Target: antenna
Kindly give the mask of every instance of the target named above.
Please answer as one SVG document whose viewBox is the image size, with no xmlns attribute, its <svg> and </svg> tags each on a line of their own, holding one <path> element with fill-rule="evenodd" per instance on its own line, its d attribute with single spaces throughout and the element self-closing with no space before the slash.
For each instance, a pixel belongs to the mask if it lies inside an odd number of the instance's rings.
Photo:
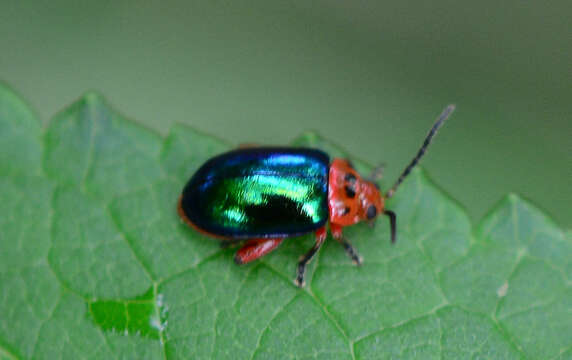
<svg viewBox="0 0 572 360">
<path fill-rule="evenodd" d="M 402 173 L 391 189 L 386 193 L 386 198 L 392 197 L 398 187 L 409 174 L 413 168 L 417 165 L 425 153 L 434 136 L 435 136 L 437 132 L 444 122 L 451 114 L 455 109 L 455 105 L 448 105 L 443 111 L 437 120 L 433 125 L 426 137 L 421 147 L 418 151 L 416 155 Z"/>
</svg>

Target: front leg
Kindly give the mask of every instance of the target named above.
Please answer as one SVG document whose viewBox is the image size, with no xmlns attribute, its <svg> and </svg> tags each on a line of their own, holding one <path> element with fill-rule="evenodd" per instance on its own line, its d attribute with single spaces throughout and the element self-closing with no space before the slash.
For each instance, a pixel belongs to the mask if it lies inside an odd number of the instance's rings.
<svg viewBox="0 0 572 360">
<path fill-rule="evenodd" d="M 327 232 L 325 226 L 316 231 L 316 241 L 313 247 L 305 254 L 300 258 L 297 268 L 297 275 L 294 281 L 295 285 L 299 287 L 304 287 L 305 285 L 304 277 L 307 264 L 311 261 L 323 244 L 327 236 Z"/>
<path fill-rule="evenodd" d="M 331 223 L 330 228 L 333 236 L 344 248 L 349 257 L 351 258 L 353 263 L 358 266 L 362 264 L 363 258 L 359 255 L 355 249 L 351 244 L 343 235 L 343 226 Z"/>
</svg>

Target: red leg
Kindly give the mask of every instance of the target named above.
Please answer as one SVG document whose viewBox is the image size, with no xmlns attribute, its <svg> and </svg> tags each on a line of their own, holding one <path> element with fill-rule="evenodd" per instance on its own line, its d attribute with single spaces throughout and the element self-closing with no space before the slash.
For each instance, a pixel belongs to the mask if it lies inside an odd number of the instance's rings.
<svg viewBox="0 0 572 360">
<path fill-rule="evenodd" d="M 306 266 L 312 259 L 321 247 L 325 240 L 327 236 L 327 232 L 325 226 L 316 231 L 316 241 L 313 247 L 305 254 L 301 258 L 298 264 L 297 271 L 297 276 L 295 280 L 295 284 L 299 287 L 304 287 L 305 283 L 304 278 Z"/>
<path fill-rule="evenodd" d="M 343 226 L 331 223 L 330 228 L 332 235 L 344 248 L 344 249 L 355 265 L 361 265 L 363 260 L 351 244 L 343 235 Z"/>
<path fill-rule="evenodd" d="M 280 245 L 284 238 L 263 238 L 259 239 L 253 239 L 248 241 L 239 249 L 235 255 L 234 259 L 236 263 L 240 265 L 248 263 L 257 259 L 267 254 L 275 249 Z"/>
<path fill-rule="evenodd" d="M 343 235 L 342 233 L 343 231 L 343 226 L 338 224 L 330 223 L 330 229 L 333 237 L 337 240 L 344 236 Z"/>
</svg>

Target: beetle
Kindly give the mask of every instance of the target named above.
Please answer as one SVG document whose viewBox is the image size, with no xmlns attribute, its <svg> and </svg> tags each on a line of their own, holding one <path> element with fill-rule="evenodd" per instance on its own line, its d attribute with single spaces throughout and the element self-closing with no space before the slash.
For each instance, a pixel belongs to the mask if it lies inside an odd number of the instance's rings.
<svg viewBox="0 0 572 360">
<path fill-rule="evenodd" d="M 327 154 L 317 149 L 290 147 L 248 147 L 236 149 L 211 158 L 202 165 L 186 184 L 179 199 L 177 208 L 180 218 L 187 224 L 202 233 L 221 240 L 223 246 L 235 244 L 241 245 L 233 260 L 240 265 L 251 262 L 275 250 L 285 238 L 315 232 L 315 244 L 299 259 L 295 281 L 296 286 L 303 287 L 306 266 L 320 249 L 327 236 L 326 227 L 328 223 L 332 235 L 342 246 L 355 265 L 361 265 L 362 259 L 349 241 L 343 234 L 343 228 L 364 221 L 372 223 L 380 213 L 389 218 L 391 243 L 396 242 L 396 214 L 385 207 L 385 201 L 392 197 L 398 187 L 422 158 L 435 134 L 454 109 L 454 105 L 448 105 L 433 125 L 416 155 L 389 190 L 384 195 L 373 180 L 360 176 L 348 160 L 339 158 L 330 159 Z"/>
</svg>

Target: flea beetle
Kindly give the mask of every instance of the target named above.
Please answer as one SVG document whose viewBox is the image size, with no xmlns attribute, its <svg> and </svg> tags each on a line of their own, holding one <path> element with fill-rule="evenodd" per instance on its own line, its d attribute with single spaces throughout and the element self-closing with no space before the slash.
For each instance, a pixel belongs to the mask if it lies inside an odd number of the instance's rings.
<svg viewBox="0 0 572 360">
<path fill-rule="evenodd" d="M 331 161 L 326 153 L 315 149 L 291 147 L 254 147 L 240 148 L 214 157 L 201 166 L 185 186 L 178 202 L 178 213 L 183 221 L 200 232 L 221 240 L 223 245 L 241 244 L 234 258 L 237 264 L 245 264 L 264 256 L 277 248 L 285 238 L 314 232 L 316 236 L 315 245 L 298 261 L 295 285 L 303 287 L 306 266 L 323 245 L 327 235 L 326 225 L 328 221 L 332 235 L 342 246 L 355 265 L 360 265 L 362 260 L 351 244 L 343 235 L 343 228 L 365 220 L 371 224 L 380 213 L 389 218 L 391 243 L 396 242 L 396 214 L 385 208 L 385 200 L 391 197 L 407 175 L 422 157 L 435 134 L 455 108 L 451 104 L 441 114 L 430 130 L 418 152 L 388 192 L 382 194 L 372 178 L 362 178 L 347 159 L 335 158 Z"/>
</svg>

